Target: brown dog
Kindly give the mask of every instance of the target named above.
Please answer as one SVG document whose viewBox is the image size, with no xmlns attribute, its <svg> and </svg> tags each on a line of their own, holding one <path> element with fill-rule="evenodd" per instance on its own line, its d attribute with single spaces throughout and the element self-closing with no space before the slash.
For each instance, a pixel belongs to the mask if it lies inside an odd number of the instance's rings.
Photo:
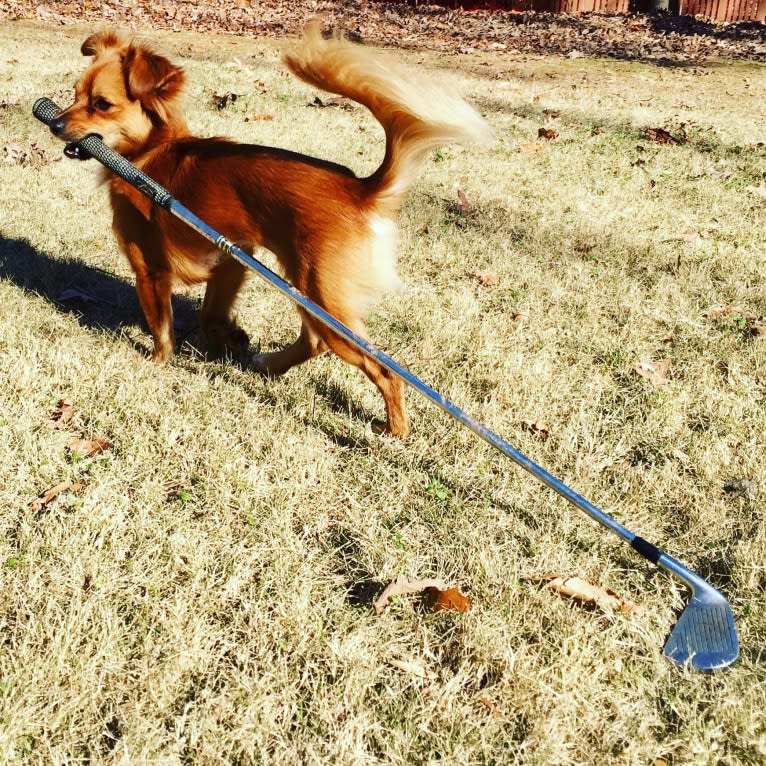
<svg viewBox="0 0 766 766">
<path fill-rule="evenodd" d="M 284 61 L 293 73 L 315 87 L 353 99 L 369 108 L 385 130 L 386 145 L 383 163 L 369 178 L 359 178 L 345 167 L 281 149 L 237 143 L 219 138 L 196 138 L 190 133 L 179 100 L 185 76 L 180 68 L 147 47 L 110 32 L 93 34 L 80 49 L 94 60 L 76 84 L 74 103 L 53 121 L 51 131 L 69 143 L 94 133 L 170 191 L 180 202 L 243 249 L 265 247 L 275 254 L 287 281 L 359 335 L 366 337 L 363 315 L 377 296 L 396 285 L 396 213 L 426 154 L 437 145 L 450 142 L 487 140 L 490 131 L 477 113 L 457 97 L 401 73 L 364 48 L 337 39 L 323 40 L 318 24 L 312 24 L 297 51 L 285 54 Z M 248 348 L 248 337 L 232 319 L 232 307 L 245 278 L 245 268 L 231 257 L 217 251 L 204 239 L 115 175 L 109 179 L 114 232 L 135 273 L 139 299 L 154 341 L 153 360 L 164 361 L 175 351 L 170 297 L 175 282 L 190 284 L 208 282 L 201 310 L 201 327 L 214 345 L 242 355 Z M 385 401 L 387 422 L 380 430 L 403 438 L 409 431 L 401 380 L 316 320 L 301 311 L 302 329 L 296 342 L 279 352 L 252 355 L 252 364 L 264 374 L 275 375 L 328 350 L 361 369 L 379 389 Z M 87 159 L 71 143 L 65 153 Z"/>
</svg>

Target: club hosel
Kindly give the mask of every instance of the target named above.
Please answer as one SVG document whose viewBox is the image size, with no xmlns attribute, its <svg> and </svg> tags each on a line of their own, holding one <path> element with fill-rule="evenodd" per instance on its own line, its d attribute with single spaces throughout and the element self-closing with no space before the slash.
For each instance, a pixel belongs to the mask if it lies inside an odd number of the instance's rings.
<svg viewBox="0 0 766 766">
<path fill-rule="evenodd" d="M 685 566 L 679 561 L 667 553 L 661 552 L 661 556 L 657 559 L 656 564 L 669 573 L 681 579 L 690 586 L 695 595 L 705 594 L 708 598 L 719 598 L 724 601 L 723 596 L 707 581 Z"/>
</svg>

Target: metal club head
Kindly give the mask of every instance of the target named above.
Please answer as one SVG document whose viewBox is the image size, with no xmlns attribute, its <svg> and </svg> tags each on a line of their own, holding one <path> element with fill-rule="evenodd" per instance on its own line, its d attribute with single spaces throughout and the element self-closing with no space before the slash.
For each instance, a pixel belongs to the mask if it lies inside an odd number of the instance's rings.
<svg viewBox="0 0 766 766">
<path fill-rule="evenodd" d="M 711 586 L 695 588 L 690 602 L 672 631 L 664 648 L 664 655 L 679 666 L 688 666 L 698 671 L 709 672 L 724 669 L 735 661 L 739 654 L 739 643 L 731 609 L 723 596 Z"/>
</svg>

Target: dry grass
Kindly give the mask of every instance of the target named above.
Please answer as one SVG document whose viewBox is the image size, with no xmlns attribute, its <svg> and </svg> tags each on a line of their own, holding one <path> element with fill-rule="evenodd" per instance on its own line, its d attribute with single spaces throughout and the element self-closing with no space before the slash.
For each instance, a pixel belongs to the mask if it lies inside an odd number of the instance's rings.
<svg viewBox="0 0 766 766">
<path fill-rule="evenodd" d="M 763 493 L 726 494 L 724 484 L 745 477 L 764 487 L 766 340 L 750 332 L 766 309 L 763 268 L 764 184 L 765 68 L 741 63 L 665 69 L 629 62 L 468 56 L 452 59 L 407 54 L 414 66 L 446 68 L 493 124 L 500 141 L 492 151 L 445 150 L 434 157 L 402 214 L 401 274 L 409 287 L 380 304 L 370 322 L 381 347 L 633 530 L 664 547 L 726 592 L 738 620 L 743 656 L 729 672 L 709 677 L 683 673 L 664 662 L 660 648 L 686 596 L 682 588 L 412 393 L 413 437 L 405 444 L 372 436 L 368 421 L 381 415 L 379 396 L 357 372 L 329 357 L 270 382 L 196 353 L 194 332 L 175 361 L 158 369 L 142 353 L 149 345 L 126 266 L 111 240 L 104 190 L 94 190 L 91 166 L 72 162 L 1 165 L 0 316 L 0 497 L 2 588 L 0 599 L 0 762 L 12 764 L 379 764 L 762 764 L 766 756 L 766 567 Z M 369 171 L 380 157 L 380 133 L 364 111 L 306 108 L 315 95 L 283 73 L 272 42 L 162 33 L 156 42 L 187 64 L 193 125 L 200 130 L 304 150 Z M 0 145 L 37 143 L 55 158 L 61 149 L 29 114 L 34 98 L 49 94 L 63 103 L 82 62 L 77 49 L 87 30 L 8 22 L 0 27 Z M 471 612 L 431 614 L 409 597 L 378 619 L 369 605 L 378 588 L 398 574 L 446 579 L 474 598 Z M 550 571 L 581 575 L 644 605 L 637 617 L 579 609 L 527 580 Z M 252 282 L 240 306 L 242 323 L 265 347 L 289 341 L 298 324 L 286 299 Z M 671 358 L 671 383 L 656 387 L 634 373 L 636 361 Z M 65 446 L 78 435 L 106 438 L 113 448 L 94 458 L 74 459 Z M 41 491 L 67 478 L 84 485 L 35 514 L 29 505 Z M 72 401 L 76 415 L 67 429 L 47 428 L 48 415 L 62 397 Z M 645 128 L 677 129 L 684 122 L 686 144 L 661 146 L 646 139 Z M 71 286 L 91 291 L 100 302 L 78 305 L 57 300 Z M 177 314 L 188 322 L 200 300 L 198 291 L 178 298 Z M 242 95 L 222 112 L 210 105 L 212 93 Z M 390 664 L 403 659 L 428 671 L 428 679 Z M 554 141 L 536 141 L 541 125 L 559 131 Z M 457 185 L 474 209 L 455 210 Z M 720 303 L 733 311 L 715 318 L 705 312 Z M 496 284 L 482 285 L 475 271 L 491 274 Z M 547 424 L 548 439 L 525 424 Z"/>
</svg>

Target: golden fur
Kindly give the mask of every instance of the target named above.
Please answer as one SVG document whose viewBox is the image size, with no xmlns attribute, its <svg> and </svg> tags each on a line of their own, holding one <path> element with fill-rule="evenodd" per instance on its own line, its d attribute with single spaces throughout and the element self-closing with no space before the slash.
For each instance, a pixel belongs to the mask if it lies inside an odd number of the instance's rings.
<svg viewBox="0 0 766 766">
<path fill-rule="evenodd" d="M 368 178 L 358 178 L 346 167 L 280 149 L 191 135 L 179 103 L 185 76 L 183 70 L 147 47 L 112 32 L 95 33 L 82 44 L 82 53 L 94 59 L 76 84 L 74 103 L 57 117 L 50 128 L 65 141 L 74 142 L 92 132 L 100 135 L 106 144 L 132 161 L 215 229 L 246 250 L 264 246 L 275 254 L 288 282 L 359 335 L 366 337 L 363 315 L 376 296 L 396 285 L 396 214 L 427 153 L 440 143 L 487 140 L 490 131 L 477 113 L 458 98 L 403 73 L 363 47 L 337 39 L 323 39 L 318 25 L 312 24 L 297 49 L 284 55 L 284 61 L 293 73 L 315 87 L 347 97 L 367 106 L 386 131 L 385 156 L 379 168 Z M 232 306 L 245 278 L 245 268 L 231 257 L 213 250 L 206 240 L 116 176 L 109 177 L 114 234 L 135 271 L 138 296 L 154 341 L 153 360 L 164 361 L 174 353 L 171 299 L 174 282 L 207 283 L 200 324 L 214 346 L 242 355 L 248 348 L 248 337 L 232 319 Z M 360 368 L 382 392 L 388 421 L 381 430 L 403 438 L 409 432 L 401 380 L 307 314 L 301 312 L 302 329 L 296 342 L 281 351 L 251 356 L 253 367 L 266 374 L 275 375 L 330 349 L 347 362 Z"/>
</svg>

